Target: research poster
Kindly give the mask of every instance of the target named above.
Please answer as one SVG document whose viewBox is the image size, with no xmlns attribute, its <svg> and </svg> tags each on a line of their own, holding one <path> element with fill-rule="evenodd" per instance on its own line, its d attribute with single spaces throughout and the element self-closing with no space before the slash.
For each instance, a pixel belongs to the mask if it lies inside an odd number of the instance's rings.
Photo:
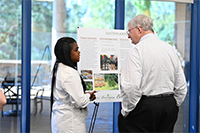
<svg viewBox="0 0 200 133">
<path fill-rule="evenodd" d="M 102 29 L 86 28 L 79 27 L 77 30 L 77 35 L 78 45 L 81 52 L 80 62 L 78 64 L 78 70 L 83 78 L 87 86 L 87 91 L 97 90 L 95 102 L 119 102 L 122 100 L 120 94 L 120 70 L 122 66 L 125 62 L 124 61 L 126 54 L 133 45 L 130 40 L 125 30 Z"/>
</svg>

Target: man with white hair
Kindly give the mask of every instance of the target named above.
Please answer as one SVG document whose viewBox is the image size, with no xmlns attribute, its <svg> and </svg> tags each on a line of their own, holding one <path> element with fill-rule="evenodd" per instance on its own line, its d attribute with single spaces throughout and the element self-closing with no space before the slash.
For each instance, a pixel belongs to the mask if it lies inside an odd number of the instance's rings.
<svg viewBox="0 0 200 133">
<path fill-rule="evenodd" d="M 153 27 L 153 20 L 145 15 L 138 15 L 129 21 L 127 34 L 129 39 L 130 38 L 135 46 L 128 53 L 126 57 L 125 62 L 121 70 L 121 82 L 122 108 L 121 112 L 118 116 L 118 122 L 119 132 L 129 132 L 133 133 L 137 132 L 143 132 L 147 133 L 152 132 L 157 133 L 163 132 L 172 133 L 175 123 L 177 120 L 179 110 L 179 106 L 181 105 L 185 98 L 187 91 L 187 87 L 185 77 L 178 57 L 174 49 L 171 45 L 166 43 L 162 41 L 154 34 Z"/>
</svg>

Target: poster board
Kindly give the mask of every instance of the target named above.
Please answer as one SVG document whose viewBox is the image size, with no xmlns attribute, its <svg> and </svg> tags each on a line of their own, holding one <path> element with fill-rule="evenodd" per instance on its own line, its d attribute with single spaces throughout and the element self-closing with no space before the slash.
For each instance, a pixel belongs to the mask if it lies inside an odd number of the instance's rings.
<svg viewBox="0 0 200 133">
<path fill-rule="evenodd" d="M 78 70 L 83 78 L 87 86 L 87 91 L 97 90 L 95 102 L 119 102 L 122 100 L 120 94 L 120 70 L 124 61 L 126 54 L 133 45 L 128 38 L 128 36 L 125 30 L 103 29 L 86 28 L 79 27 L 77 30 L 77 36 L 78 44 L 80 52 L 80 61 L 78 64 Z"/>
</svg>

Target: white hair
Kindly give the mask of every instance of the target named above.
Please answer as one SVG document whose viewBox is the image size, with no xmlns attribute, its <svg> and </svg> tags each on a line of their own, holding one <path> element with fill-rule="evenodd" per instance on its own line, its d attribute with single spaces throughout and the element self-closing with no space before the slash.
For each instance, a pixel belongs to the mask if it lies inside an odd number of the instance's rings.
<svg viewBox="0 0 200 133">
<path fill-rule="evenodd" d="M 140 27 L 145 31 L 153 31 L 154 33 L 153 28 L 153 20 L 147 16 L 142 14 L 143 15 L 138 15 L 130 20 L 128 24 L 129 24 L 133 27 L 135 28 L 135 27 L 139 26 Z"/>
</svg>

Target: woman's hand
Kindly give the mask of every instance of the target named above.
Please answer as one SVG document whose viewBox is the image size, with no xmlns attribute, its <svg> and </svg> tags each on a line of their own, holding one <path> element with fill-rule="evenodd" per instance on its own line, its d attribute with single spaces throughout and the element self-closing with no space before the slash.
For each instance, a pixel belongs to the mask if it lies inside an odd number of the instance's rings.
<svg viewBox="0 0 200 133">
<path fill-rule="evenodd" d="M 96 97 L 94 93 L 96 93 L 96 91 L 91 91 L 93 92 L 86 92 L 90 94 L 90 100 L 92 101 L 96 99 Z"/>
</svg>

